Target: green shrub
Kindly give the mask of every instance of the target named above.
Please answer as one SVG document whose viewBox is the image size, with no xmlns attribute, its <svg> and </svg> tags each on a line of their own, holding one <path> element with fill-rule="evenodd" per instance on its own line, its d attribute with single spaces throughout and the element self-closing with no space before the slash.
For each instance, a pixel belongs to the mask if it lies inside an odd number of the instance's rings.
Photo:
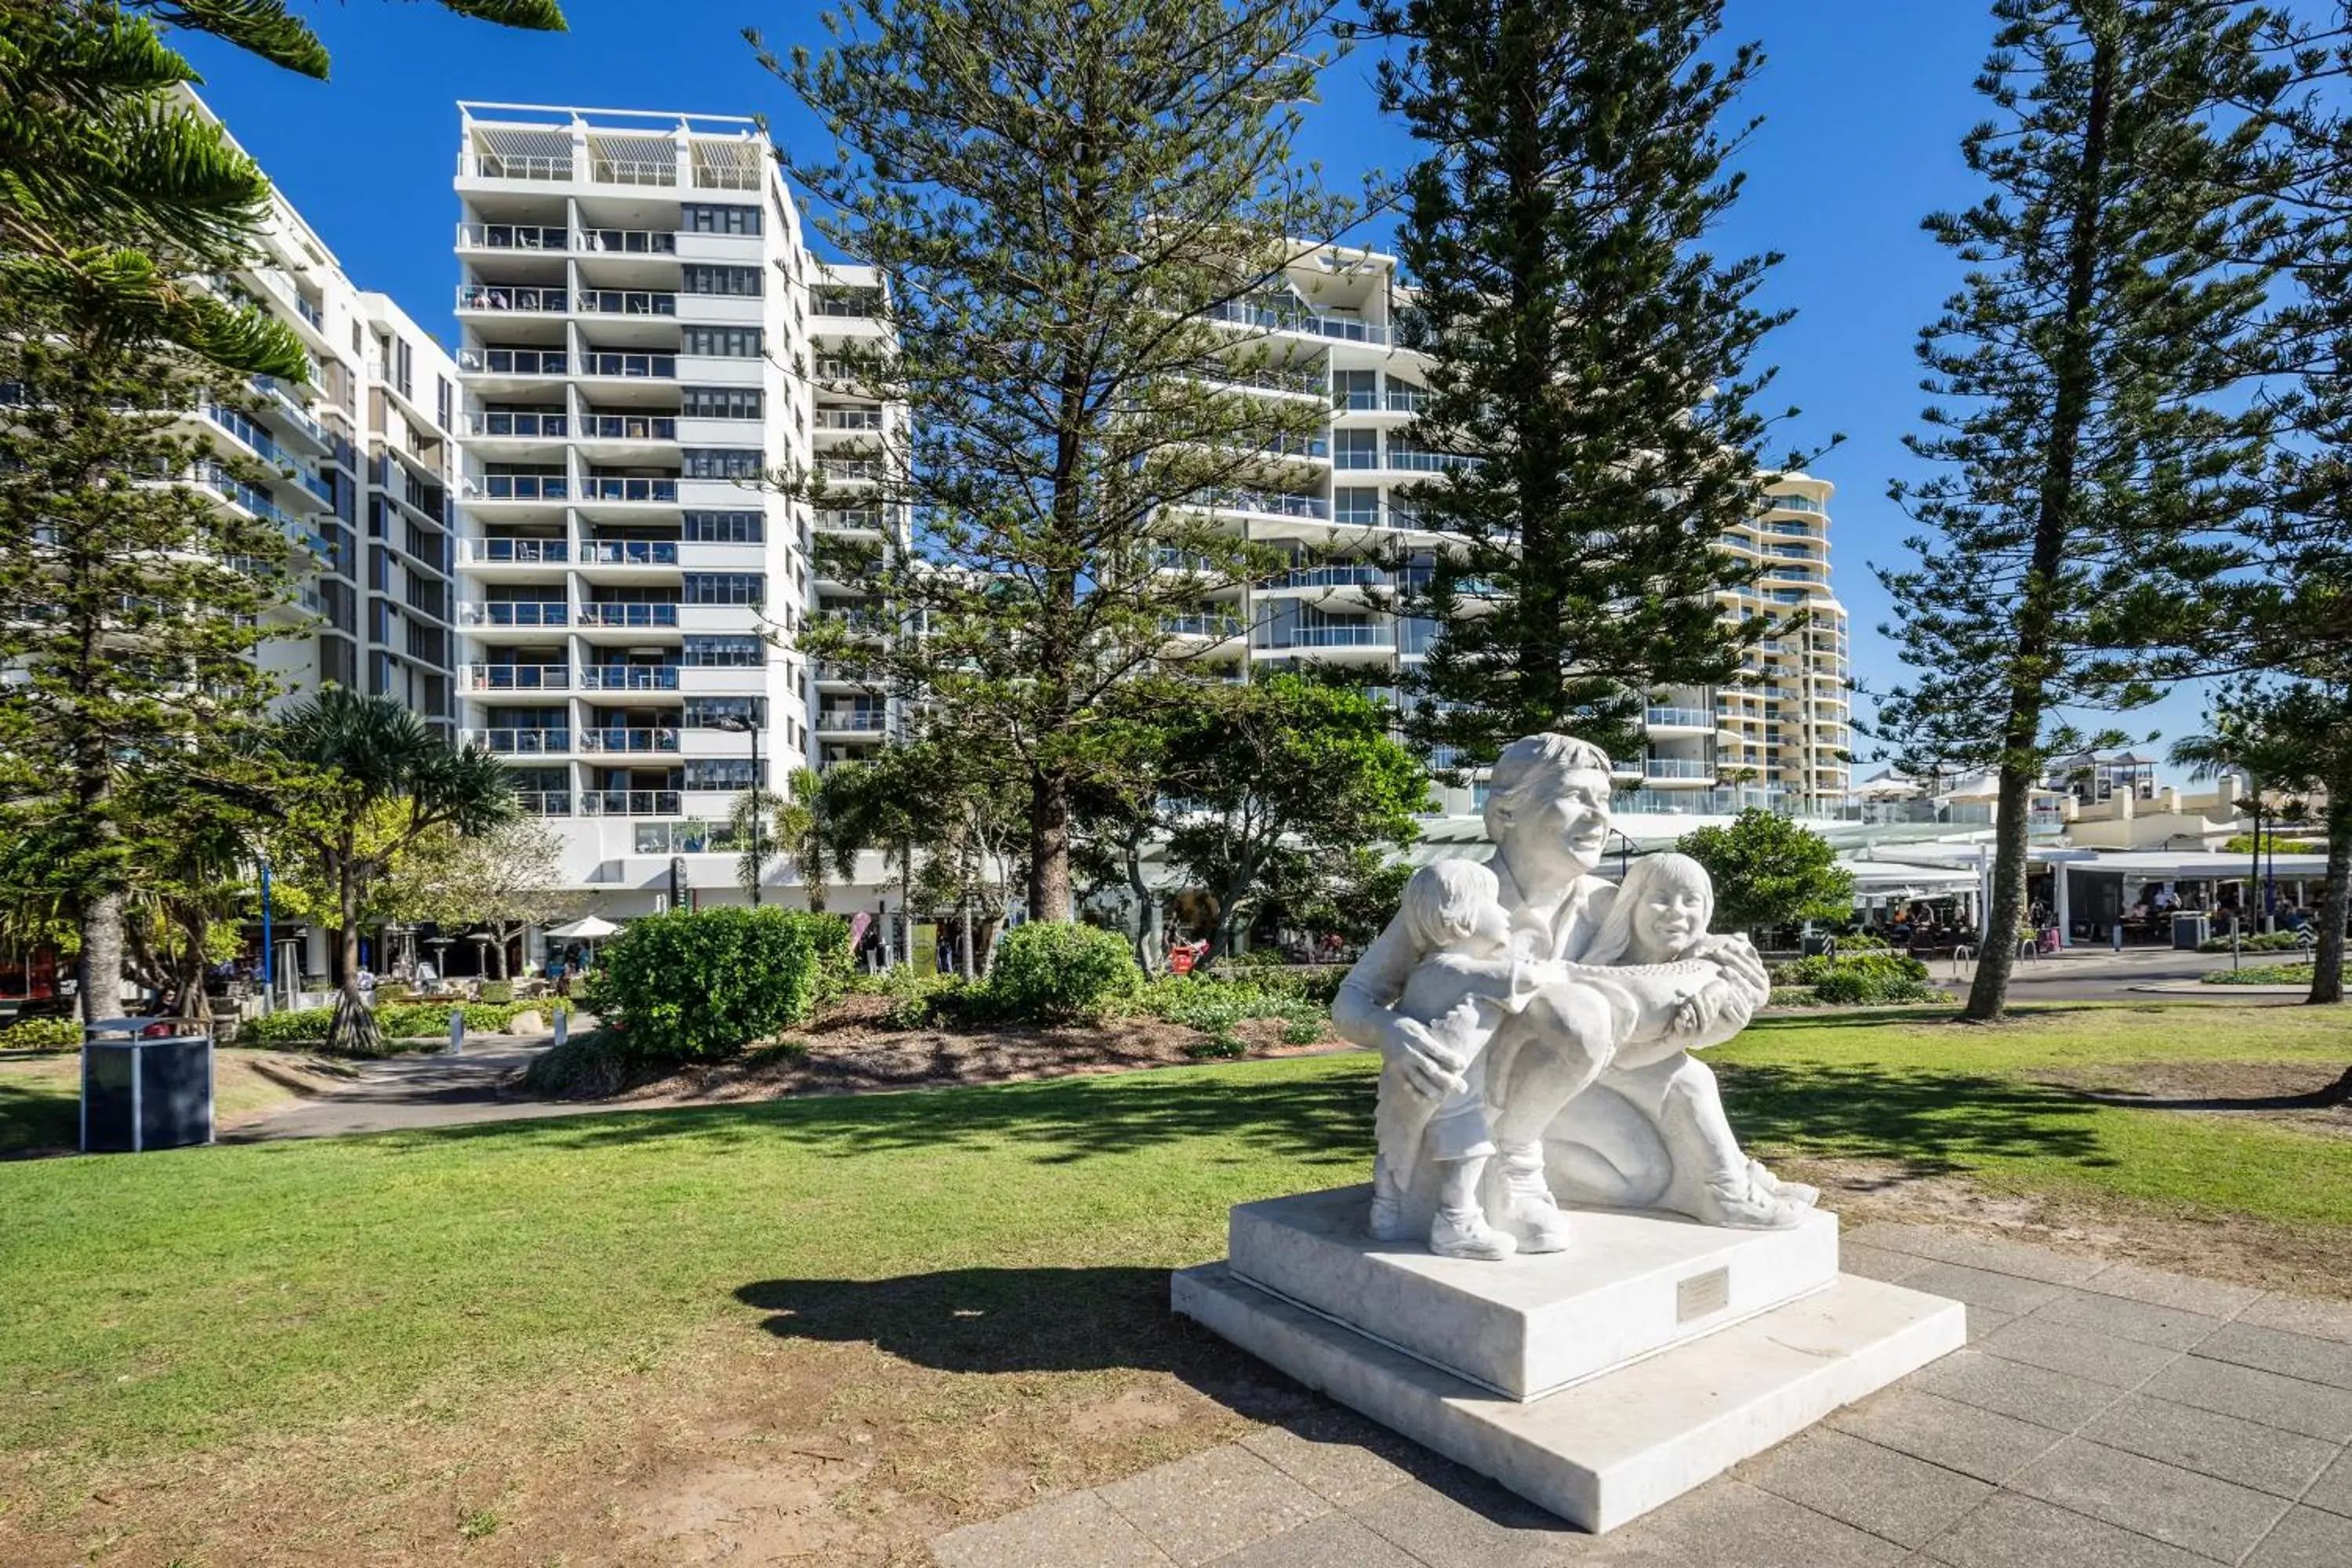
<svg viewBox="0 0 2352 1568">
<path fill-rule="evenodd" d="M 658 1073 L 626 1053 L 617 1034 L 609 1028 L 586 1032 L 534 1057 L 522 1074 L 521 1088 L 531 1096 L 547 1099 L 603 1099 L 617 1094 Z"/>
<path fill-rule="evenodd" d="M 583 992 L 583 1004 L 620 1034 L 624 1049 L 648 1060 L 724 1058 L 811 1017 L 826 961 L 816 943 L 828 931 L 838 933 L 845 949 L 846 922 L 777 909 L 721 908 L 640 918 L 607 943 Z"/>
<path fill-rule="evenodd" d="M 1811 987 L 1784 986 L 1776 984 L 1770 993 L 1767 1005 L 1777 1007 L 1799 1007 L 1815 1005 L 1817 1001 Z"/>
<path fill-rule="evenodd" d="M 478 989 L 478 999 L 479 1003 L 495 1005 L 508 1004 L 514 1000 L 513 982 L 507 980 L 486 980 L 480 984 Z"/>
<path fill-rule="evenodd" d="M 330 1007 L 278 1011 L 243 1023 L 239 1032 L 240 1044 L 268 1046 L 322 1043 L 327 1037 L 334 1011 Z"/>
<path fill-rule="evenodd" d="M 1835 938 L 1837 947 L 1841 952 L 1883 952 L 1891 950 L 1891 943 L 1882 938 L 1865 933 L 1857 932 Z"/>
<path fill-rule="evenodd" d="M 373 1000 L 378 1006 L 399 1004 L 407 1001 L 414 994 L 414 988 L 409 984 L 399 982 L 379 982 L 373 990 Z"/>
<path fill-rule="evenodd" d="M 1284 1044 L 1293 1046 L 1313 1045 L 1321 1039 L 1324 1031 L 1320 1020 L 1302 1020 L 1286 1021 L 1281 1032 L 1281 1039 Z"/>
<path fill-rule="evenodd" d="M 1204 1040 L 1189 1043 L 1182 1047 L 1185 1055 L 1194 1059 L 1226 1059 L 1239 1058 L 1246 1054 L 1246 1044 L 1238 1037 L 1229 1034 L 1222 1034 Z"/>
<path fill-rule="evenodd" d="M 1943 999 L 1943 993 L 1926 983 L 1924 976 L 1913 976 L 1889 970 L 1874 970 L 1857 965 L 1839 965 L 1811 985 L 1813 998 L 1820 1003 L 1848 1005 Z"/>
<path fill-rule="evenodd" d="M 1225 962 L 1233 967 L 1243 969 L 1285 968 L 1289 961 L 1278 948 L 1247 949 L 1229 955 Z"/>
<path fill-rule="evenodd" d="M 2314 978 L 2315 964 L 2306 963 L 2248 967 L 2236 970 L 2222 970 L 2208 973 L 2200 977 L 2202 984 L 2213 985 L 2309 985 Z"/>
<path fill-rule="evenodd" d="M 0 1050 L 54 1051 L 78 1048 L 82 1042 L 83 1033 L 80 1025 L 72 1018 L 23 1018 L 0 1028 Z"/>
<path fill-rule="evenodd" d="M 966 985 L 960 976 L 919 973 L 910 967 L 898 966 L 887 972 L 878 989 L 888 1000 L 883 1021 L 891 1028 L 913 1029 L 969 1020 L 974 1012 L 975 989 Z"/>
<path fill-rule="evenodd" d="M 1006 1018 L 1049 1021 L 1095 1018 L 1138 993 L 1142 978 L 1126 940 L 1116 932 L 1067 921 L 1032 921 L 1006 931 L 999 941 L 986 989 L 991 1005 Z"/>
<path fill-rule="evenodd" d="M 1834 974 L 1861 976 L 1870 986 L 1900 988 L 1903 983 L 1925 983 L 1930 976 L 1925 962 L 1891 950 L 1866 950 L 1858 953 L 1812 956 L 1778 966 L 1770 976 L 1776 984 L 1817 987 Z"/>
<path fill-rule="evenodd" d="M 2236 951 L 2258 952 L 2298 951 L 2302 945 L 2295 931 L 2247 933 L 2237 940 Z M 2231 938 L 2225 936 L 2206 939 L 2199 944 L 2198 951 L 2204 953 L 2229 952 L 2232 951 Z"/>
</svg>

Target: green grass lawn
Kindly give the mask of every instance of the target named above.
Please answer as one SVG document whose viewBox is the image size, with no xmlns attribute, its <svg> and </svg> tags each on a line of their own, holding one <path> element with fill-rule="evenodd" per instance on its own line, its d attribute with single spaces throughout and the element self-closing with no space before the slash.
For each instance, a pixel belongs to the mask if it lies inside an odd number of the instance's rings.
<svg viewBox="0 0 2352 1568">
<path fill-rule="evenodd" d="M 919 1318 L 925 1355 L 978 1370 L 1150 1364 L 1168 1268 L 1221 1254 L 1227 1205 L 1249 1198 L 1362 1179 L 1368 1168 L 1373 1063 L 1355 1054 L 942 1091 L 606 1115 L 349 1140 L 0 1164 L 0 1447 L 128 1458 L 403 1407 L 433 1389 L 505 1398 L 554 1377 L 607 1373 L 720 1320 L 881 1343 Z M 2352 1058 L 2352 1016 L 2334 1011 L 2147 1007 L 2062 1009 L 1990 1030 L 1867 1015 L 1768 1020 L 1717 1053 L 1737 1122 L 1759 1150 L 1842 1154 L 1967 1175 L 2002 1189 L 2080 1191 L 2170 1211 L 2352 1231 L 2352 1137 L 2096 1104 L 2034 1081 L 2039 1073 L 2158 1058 L 2336 1063 Z M 954 1314 L 926 1281 L 954 1280 Z"/>
</svg>

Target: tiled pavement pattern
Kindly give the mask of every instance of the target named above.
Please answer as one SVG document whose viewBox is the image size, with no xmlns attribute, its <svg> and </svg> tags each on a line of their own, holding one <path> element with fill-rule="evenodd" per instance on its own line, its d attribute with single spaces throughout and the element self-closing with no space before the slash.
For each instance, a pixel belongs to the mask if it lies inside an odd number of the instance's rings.
<svg viewBox="0 0 2352 1568">
<path fill-rule="evenodd" d="M 1972 1344 L 1607 1537 L 1585 1536 L 1486 1482 L 1333 1406 L 1101 1489 L 1060 1497 L 932 1542 L 940 1568 L 1521 1568 L 1587 1563 L 1637 1568 L 2352 1568 L 2352 1308 L 1927 1228 L 1871 1224 L 1846 1237 L 1843 1268 L 1966 1301 Z"/>
</svg>

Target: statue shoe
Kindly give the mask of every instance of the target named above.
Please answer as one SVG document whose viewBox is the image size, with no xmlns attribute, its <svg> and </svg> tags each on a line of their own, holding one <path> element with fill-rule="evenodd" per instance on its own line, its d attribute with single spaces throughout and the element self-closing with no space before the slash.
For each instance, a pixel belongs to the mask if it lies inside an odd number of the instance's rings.
<svg viewBox="0 0 2352 1568">
<path fill-rule="evenodd" d="M 1517 1248 L 1512 1237 L 1489 1226 L 1481 1213 L 1475 1208 L 1442 1209 L 1434 1215 L 1428 1239 L 1429 1250 L 1441 1257 L 1495 1261 L 1510 1257 Z"/>
<path fill-rule="evenodd" d="M 1792 1228 L 1802 1222 L 1808 1205 L 1766 1189 L 1749 1172 L 1742 1171 L 1738 1177 L 1709 1182 L 1700 1190 L 1693 1213 L 1703 1223 L 1728 1228 L 1768 1230 Z"/>
<path fill-rule="evenodd" d="M 1759 1162 L 1751 1159 L 1748 1166 L 1752 1184 L 1773 1195 L 1805 1207 L 1815 1206 L 1820 1195 L 1819 1188 L 1807 1184 L 1781 1180 Z"/>
<path fill-rule="evenodd" d="M 1531 1160 L 1506 1157 L 1503 1166 L 1503 1224 L 1517 1239 L 1520 1252 L 1545 1253 L 1565 1250 L 1572 1239 L 1569 1221 L 1559 1209 L 1548 1185 L 1539 1150 Z"/>
<path fill-rule="evenodd" d="M 1411 1239 L 1412 1231 L 1404 1215 L 1402 1199 L 1399 1195 L 1376 1192 L 1370 1202 L 1368 1231 L 1375 1240 L 1390 1242 Z"/>
</svg>

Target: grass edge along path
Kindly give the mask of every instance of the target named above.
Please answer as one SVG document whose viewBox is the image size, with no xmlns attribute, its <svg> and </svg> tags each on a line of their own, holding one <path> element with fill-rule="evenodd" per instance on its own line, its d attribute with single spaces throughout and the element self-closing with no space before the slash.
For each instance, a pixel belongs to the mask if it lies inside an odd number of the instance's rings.
<svg viewBox="0 0 2352 1568">
<path fill-rule="evenodd" d="M 1136 1277 L 1222 1254 L 1227 1205 L 1251 1198 L 1363 1179 L 1370 1142 L 1373 1061 L 1352 1054 L 958 1089 L 581 1117 L 325 1142 L 0 1164 L 0 1438 L 17 1459 L 118 1458 L 211 1447 L 360 1413 L 393 1411 L 425 1387 L 467 1386 L 487 1401 L 624 1358 L 796 1294 L 828 1300 L 835 1333 L 868 1336 L 858 1284 L 951 1277 L 1005 1308 L 988 1335 L 1083 1334 L 1083 1328 L 1023 1321 L 1024 1299 L 1070 1299 L 1074 1274 Z M 1991 1029 L 1871 1016 L 1768 1020 L 1717 1053 L 1734 1120 L 1754 1148 L 1892 1159 L 2014 1190 L 2072 1188 L 2156 1208 L 2352 1232 L 2352 1137 L 2097 1103 L 2036 1079 L 2037 1069 L 2156 1058 L 2327 1062 L 2352 1058 L 2352 1017 L 2338 1012 L 2150 1007 L 2057 1010 Z"/>
</svg>

